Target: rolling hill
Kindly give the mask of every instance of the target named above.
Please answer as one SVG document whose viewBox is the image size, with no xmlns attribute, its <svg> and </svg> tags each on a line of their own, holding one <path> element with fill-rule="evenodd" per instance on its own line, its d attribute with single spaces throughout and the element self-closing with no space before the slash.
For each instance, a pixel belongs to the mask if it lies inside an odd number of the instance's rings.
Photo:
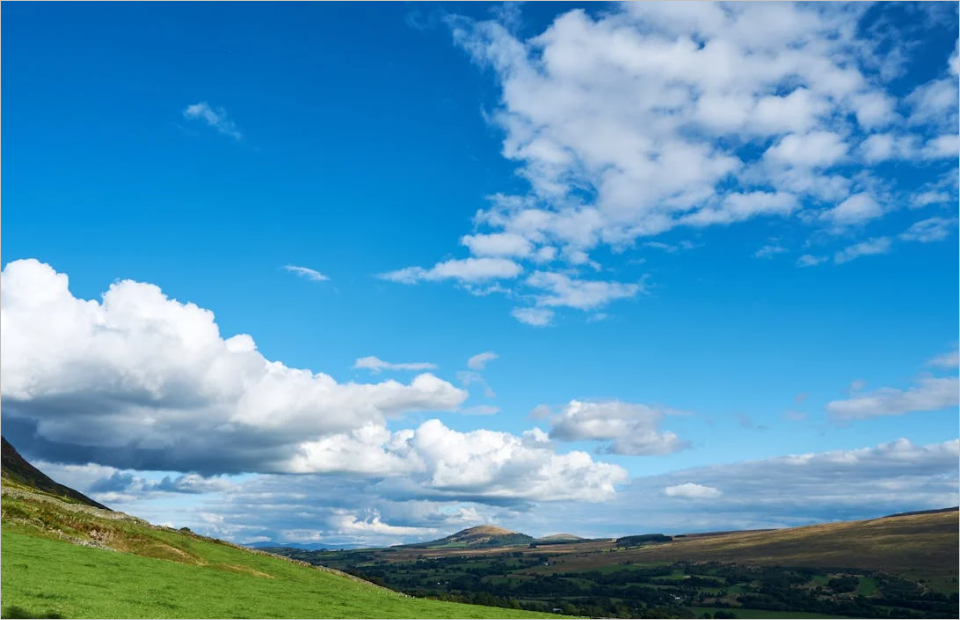
<svg viewBox="0 0 960 620">
<path fill-rule="evenodd" d="M 908 577 L 935 579 L 951 579 L 957 577 L 958 530 L 958 508 L 935 511 L 926 511 L 867 520 L 829 523 L 784 529 L 726 533 L 709 536 L 675 537 L 672 542 L 625 551 L 620 559 L 641 562 L 711 561 L 762 566 L 827 567 L 876 570 Z"/>
<path fill-rule="evenodd" d="M 586 540 L 581 537 L 567 533 L 560 533 L 541 537 L 536 539 L 536 542 L 572 542 Z"/>
<path fill-rule="evenodd" d="M 437 540 L 420 543 L 398 546 L 402 548 L 429 549 L 458 548 L 479 548 L 502 547 L 528 544 L 534 541 L 533 537 L 521 533 L 491 525 L 483 525 L 462 530 L 451 535 Z"/>
<path fill-rule="evenodd" d="M 2 495 L 2 617 L 147 618 L 222 618 L 226 617 L 327 618 L 502 618 L 545 617 L 549 615 L 525 611 L 413 598 L 330 568 L 318 567 L 181 530 L 152 525 L 141 519 L 105 508 L 73 490 L 52 481 L 20 457 L 5 443 Z"/>
</svg>

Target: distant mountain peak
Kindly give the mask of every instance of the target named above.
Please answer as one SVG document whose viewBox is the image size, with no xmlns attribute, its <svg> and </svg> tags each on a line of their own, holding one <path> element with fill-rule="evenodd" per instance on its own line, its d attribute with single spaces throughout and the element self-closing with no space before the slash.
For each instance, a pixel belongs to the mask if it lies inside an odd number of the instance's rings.
<svg viewBox="0 0 960 620">
<path fill-rule="evenodd" d="M 462 530 L 452 535 L 455 537 L 464 536 L 499 536 L 516 535 L 520 533 L 518 532 L 492 525 L 481 525 Z"/>
<path fill-rule="evenodd" d="M 406 547 L 425 548 L 491 547 L 529 544 L 534 541 L 533 537 L 514 531 L 492 525 L 480 525 L 459 531 L 451 535 L 437 540 L 409 545 L 403 545 Z"/>
</svg>

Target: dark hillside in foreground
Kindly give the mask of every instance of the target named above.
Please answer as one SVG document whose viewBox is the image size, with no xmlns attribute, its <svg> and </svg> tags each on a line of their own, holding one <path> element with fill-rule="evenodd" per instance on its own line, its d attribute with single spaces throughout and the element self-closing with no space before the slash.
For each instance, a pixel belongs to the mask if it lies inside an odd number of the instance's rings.
<svg viewBox="0 0 960 620">
<path fill-rule="evenodd" d="M 2 478 L 11 481 L 16 485 L 20 485 L 59 497 L 105 510 L 110 509 L 77 491 L 54 481 L 23 458 L 5 438 L 0 438 L 2 442 Z"/>
</svg>

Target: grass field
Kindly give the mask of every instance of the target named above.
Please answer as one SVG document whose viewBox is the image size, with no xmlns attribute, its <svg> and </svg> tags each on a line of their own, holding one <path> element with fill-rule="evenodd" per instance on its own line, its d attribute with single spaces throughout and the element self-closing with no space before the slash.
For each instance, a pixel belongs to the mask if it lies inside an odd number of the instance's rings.
<svg viewBox="0 0 960 620">
<path fill-rule="evenodd" d="M 920 578 L 952 584 L 956 592 L 958 537 L 958 512 L 948 512 L 890 517 L 865 521 L 841 522 L 780 530 L 732 533 L 713 536 L 680 538 L 668 543 L 627 550 L 613 555 L 598 553 L 593 549 L 576 553 L 573 544 L 560 563 L 540 572 L 594 570 L 617 562 L 630 561 L 640 564 L 685 561 L 714 561 L 762 566 L 788 566 L 825 568 L 878 570 L 911 578 Z M 540 553 L 550 553 L 545 548 L 535 550 Z"/>
<path fill-rule="evenodd" d="M 518 618 L 550 616 L 517 610 L 452 603 L 412 598 L 333 571 L 323 570 L 183 532 L 150 526 L 142 521 L 85 507 L 79 508 L 53 500 L 3 494 L 2 571 L 2 617 L 149 618 L 365 618 Z M 110 546 L 118 551 L 71 543 L 67 539 L 92 545 Z"/>
</svg>

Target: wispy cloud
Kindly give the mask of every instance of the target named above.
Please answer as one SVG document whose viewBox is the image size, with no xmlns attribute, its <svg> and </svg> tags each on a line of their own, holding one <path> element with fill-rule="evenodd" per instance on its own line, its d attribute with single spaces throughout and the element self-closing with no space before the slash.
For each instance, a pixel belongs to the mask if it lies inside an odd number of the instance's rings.
<svg viewBox="0 0 960 620">
<path fill-rule="evenodd" d="M 375 374 L 385 370 L 402 370 L 415 371 L 436 369 L 438 367 L 435 363 L 423 362 L 391 363 L 380 359 L 374 356 L 367 356 L 356 360 L 353 367 L 355 369 L 363 369 L 371 371 Z"/>
<path fill-rule="evenodd" d="M 597 451 L 604 453 L 626 455 L 658 455 L 669 454 L 689 447 L 689 443 L 681 440 L 674 432 L 660 430 L 659 425 L 662 417 L 674 411 L 620 401 L 586 402 L 573 400 L 566 404 L 561 412 L 551 418 L 550 438 L 560 441 L 596 441 L 609 442 Z"/>
<path fill-rule="evenodd" d="M 482 370 L 485 368 L 486 364 L 497 359 L 499 355 L 490 351 L 480 353 L 473 356 L 468 359 L 467 364 L 468 368 L 475 370 Z"/>
<path fill-rule="evenodd" d="M 670 497 L 676 497 L 686 499 L 714 499 L 724 495 L 719 489 L 694 483 L 685 483 L 683 484 L 669 486 L 664 488 L 664 494 Z"/>
<path fill-rule="evenodd" d="M 828 259 L 825 257 L 812 255 L 810 254 L 807 254 L 800 256 L 796 263 L 798 267 L 810 267 L 815 266 L 822 263 Z"/>
<path fill-rule="evenodd" d="M 545 327 L 550 325 L 554 316 L 553 310 L 542 308 L 516 308 L 511 311 L 512 316 L 519 321 L 524 324 L 536 327 Z"/>
<path fill-rule="evenodd" d="M 928 365 L 936 367 L 949 369 L 960 367 L 960 352 L 955 344 L 953 350 L 939 355 L 935 357 L 928 362 Z"/>
<path fill-rule="evenodd" d="M 213 108 L 206 101 L 189 105 L 183 110 L 183 115 L 185 119 L 202 121 L 220 133 L 233 138 L 238 141 L 242 140 L 243 135 L 234 122 L 229 118 L 225 109 L 221 107 Z"/>
<path fill-rule="evenodd" d="M 862 256 L 885 254 L 890 251 L 891 243 L 889 237 L 878 237 L 852 245 L 836 253 L 834 257 L 834 262 L 840 264 L 848 262 Z"/>
<path fill-rule="evenodd" d="M 291 265 L 285 265 L 283 268 L 288 271 L 297 275 L 298 276 L 311 281 L 329 281 L 329 277 L 313 269 L 301 266 Z"/>
<path fill-rule="evenodd" d="M 405 268 L 379 275 L 381 279 L 406 284 L 415 284 L 421 281 L 455 280 L 464 283 L 471 283 L 482 282 L 499 279 L 509 279 L 517 277 L 523 270 L 521 266 L 509 259 L 484 257 L 482 258 L 470 258 L 441 262 L 428 269 L 417 266 Z"/>
<path fill-rule="evenodd" d="M 771 258 L 776 255 L 788 252 L 787 249 L 777 244 L 769 244 L 760 248 L 754 253 L 754 257 L 759 258 Z"/>
<path fill-rule="evenodd" d="M 957 406 L 960 402 L 958 395 L 960 388 L 957 376 L 944 378 L 925 378 L 920 380 L 918 384 L 906 390 L 883 388 L 872 392 L 858 393 L 849 399 L 829 402 L 826 407 L 829 412 L 838 418 L 848 420 L 893 415 L 901 415 L 912 412 L 927 411 L 936 411 Z"/>
<path fill-rule="evenodd" d="M 940 241 L 948 237 L 957 227 L 957 218 L 932 217 L 927 219 L 916 222 L 908 228 L 908 230 L 899 235 L 902 240 L 909 241 L 914 241 L 925 243 Z"/>
</svg>

